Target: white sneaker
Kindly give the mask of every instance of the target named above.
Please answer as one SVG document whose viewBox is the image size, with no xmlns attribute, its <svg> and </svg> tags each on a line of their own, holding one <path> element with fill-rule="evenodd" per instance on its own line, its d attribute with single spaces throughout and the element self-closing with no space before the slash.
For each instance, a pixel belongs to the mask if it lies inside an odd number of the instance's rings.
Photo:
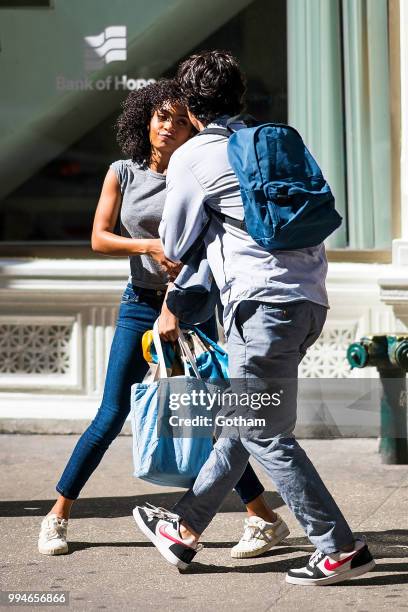
<svg viewBox="0 0 408 612">
<path fill-rule="evenodd" d="M 245 519 L 245 526 L 244 533 L 241 539 L 231 550 L 231 558 L 249 558 L 259 556 L 284 540 L 290 533 L 289 528 L 278 514 L 278 518 L 274 523 L 266 522 L 262 518 L 255 516 Z"/>
<path fill-rule="evenodd" d="M 68 545 L 66 540 L 67 534 L 68 520 L 60 518 L 55 514 L 51 514 L 43 519 L 39 536 L 38 545 L 38 549 L 41 554 L 48 555 L 53 555 L 66 554 L 68 551 Z"/>
</svg>

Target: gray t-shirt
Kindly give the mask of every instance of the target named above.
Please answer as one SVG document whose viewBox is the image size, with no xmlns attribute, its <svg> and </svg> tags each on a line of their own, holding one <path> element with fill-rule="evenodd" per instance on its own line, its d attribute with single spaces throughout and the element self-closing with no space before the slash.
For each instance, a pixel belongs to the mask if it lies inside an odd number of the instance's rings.
<svg viewBox="0 0 408 612">
<path fill-rule="evenodd" d="M 161 220 L 165 199 L 166 179 L 164 175 L 143 167 L 129 159 L 115 161 L 110 166 L 114 171 L 119 181 L 122 197 L 121 214 L 120 212 L 121 233 L 124 237 L 155 239 L 159 238 L 158 228 Z M 143 288 L 164 289 L 168 282 L 168 277 L 157 262 L 148 255 L 129 256 L 132 284 Z"/>
</svg>

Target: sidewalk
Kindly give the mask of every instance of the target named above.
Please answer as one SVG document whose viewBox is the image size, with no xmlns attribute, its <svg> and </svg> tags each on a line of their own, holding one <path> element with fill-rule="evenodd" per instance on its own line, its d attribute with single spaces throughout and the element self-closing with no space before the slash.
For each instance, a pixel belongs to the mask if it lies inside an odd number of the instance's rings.
<svg viewBox="0 0 408 612">
<path fill-rule="evenodd" d="M 133 506 L 148 501 L 168 508 L 179 498 L 179 490 L 152 486 L 131 477 L 131 437 L 120 437 L 115 441 L 74 507 L 69 529 L 70 554 L 58 558 L 38 555 L 36 543 L 41 518 L 49 509 L 54 498 L 54 486 L 78 436 L 2 435 L 0 439 L 1 478 L 0 483 L 0 537 L 2 552 L 0 567 L 0 590 L 70 591 L 70 610 L 203 611 L 292 611 L 300 609 L 304 612 L 320 610 L 343 611 L 349 608 L 357 612 L 408 609 L 408 466 L 385 466 L 381 464 L 376 440 L 356 439 L 301 441 L 356 532 L 365 534 L 378 563 L 375 571 L 342 585 L 320 588 L 291 586 L 284 582 L 285 570 L 294 565 L 301 565 L 312 549 L 299 527 L 265 476 L 260 472 L 273 507 L 278 509 L 291 528 L 291 534 L 284 545 L 258 559 L 238 561 L 230 558 L 229 549 L 240 537 L 244 515 L 238 498 L 232 493 L 204 535 L 205 548 L 186 573 L 182 574 L 166 563 L 138 530 L 132 517 Z M 67 607 L 46 606 L 49 611 Z"/>
</svg>

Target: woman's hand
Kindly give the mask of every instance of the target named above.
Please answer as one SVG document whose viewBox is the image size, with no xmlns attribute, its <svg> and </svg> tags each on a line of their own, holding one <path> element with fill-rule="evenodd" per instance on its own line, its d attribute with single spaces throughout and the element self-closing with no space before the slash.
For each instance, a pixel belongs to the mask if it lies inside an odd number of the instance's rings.
<svg viewBox="0 0 408 612">
<path fill-rule="evenodd" d="M 150 256 L 166 271 L 169 276 L 170 280 L 174 280 L 179 273 L 183 265 L 182 263 L 177 263 L 173 262 L 166 257 L 163 250 L 162 244 L 160 239 L 150 239 L 147 254 Z"/>
<path fill-rule="evenodd" d="M 179 336 L 179 330 L 178 319 L 171 312 L 168 308 L 165 302 L 164 303 L 158 321 L 158 330 L 160 337 L 163 341 L 167 341 L 176 342 Z"/>
</svg>

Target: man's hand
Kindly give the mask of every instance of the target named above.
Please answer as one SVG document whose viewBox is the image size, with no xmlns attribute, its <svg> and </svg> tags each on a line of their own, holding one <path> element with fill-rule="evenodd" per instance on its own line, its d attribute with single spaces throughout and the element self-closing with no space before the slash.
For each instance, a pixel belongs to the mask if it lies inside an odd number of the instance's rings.
<svg viewBox="0 0 408 612">
<path fill-rule="evenodd" d="M 153 239 L 149 241 L 149 247 L 147 253 L 150 256 L 166 271 L 169 276 L 170 280 L 174 280 L 178 275 L 183 265 L 182 263 L 176 263 L 170 260 L 165 256 L 162 245 L 160 239 Z"/>
<path fill-rule="evenodd" d="M 167 307 L 166 303 L 164 302 L 158 322 L 158 330 L 160 337 L 163 341 L 167 341 L 176 342 L 179 336 L 179 330 L 178 319 L 171 312 Z"/>
</svg>

